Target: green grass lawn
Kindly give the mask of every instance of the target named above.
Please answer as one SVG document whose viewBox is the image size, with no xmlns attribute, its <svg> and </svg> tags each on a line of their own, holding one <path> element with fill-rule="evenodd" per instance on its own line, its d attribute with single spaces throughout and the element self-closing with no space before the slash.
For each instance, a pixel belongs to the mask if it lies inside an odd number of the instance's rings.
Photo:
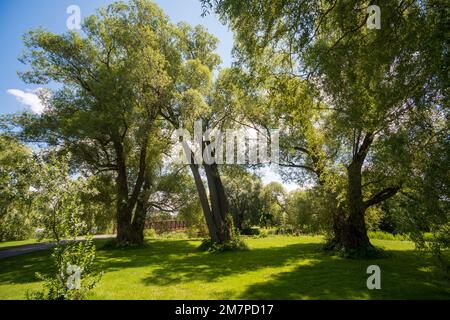
<svg viewBox="0 0 450 320">
<path fill-rule="evenodd" d="M 349 260 L 325 254 L 321 250 L 323 239 L 319 237 L 307 237 L 272 236 L 258 239 L 250 238 L 246 240 L 252 250 L 242 252 L 208 253 L 197 251 L 200 241 L 170 239 L 148 240 L 145 248 L 115 249 L 101 249 L 103 241 L 100 241 L 97 257 L 98 265 L 105 273 L 102 280 L 92 294 L 92 299 L 450 299 L 450 284 L 439 279 L 432 271 L 431 263 L 428 259 L 414 251 L 414 244 L 406 241 L 372 240 L 375 245 L 385 248 L 390 257 L 374 260 Z M 0 299 L 23 299 L 27 289 L 36 289 L 41 285 L 34 277 L 35 272 L 49 273 L 53 270 L 49 250 L 0 260 Z M 366 286 L 366 268 L 373 264 L 379 265 L 382 273 L 381 290 L 368 290 Z"/>
</svg>

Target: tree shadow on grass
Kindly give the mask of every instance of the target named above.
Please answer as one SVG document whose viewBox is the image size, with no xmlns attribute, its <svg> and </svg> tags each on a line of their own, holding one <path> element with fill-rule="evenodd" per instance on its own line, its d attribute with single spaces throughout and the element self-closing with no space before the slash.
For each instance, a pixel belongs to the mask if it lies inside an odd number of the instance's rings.
<svg viewBox="0 0 450 320">
<path fill-rule="evenodd" d="M 225 296 L 244 299 L 361 299 L 371 298 L 380 299 L 386 298 L 395 299 L 435 298 L 450 299 L 450 292 L 442 283 L 436 282 L 428 270 L 429 262 L 420 257 L 413 251 L 389 251 L 390 258 L 374 260 L 349 260 L 328 255 L 321 251 L 321 244 L 313 243 L 298 243 L 279 247 L 259 248 L 238 252 L 227 252 L 218 254 L 201 252 L 197 249 L 199 242 L 187 240 L 151 240 L 143 248 L 103 249 L 99 245 L 96 264 L 99 270 L 110 272 L 133 268 L 145 267 L 142 283 L 146 285 L 168 286 L 196 281 L 207 283 L 222 280 L 226 277 L 234 275 L 238 276 L 267 268 L 272 268 L 263 275 L 256 274 L 249 285 L 240 288 Z M 53 273 L 53 262 L 50 256 L 52 251 L 48 250 L 0 260 L 0 284 L 11 283 L 28 283 L 38 281 L 35 276 L 36 271 L 47 274 Z M 369 265 L 379 265 L 382 273 L 382 290 L 367 290 L 366 283 L 367 277 L 366 270 Z M 276 271 L 276 268 L 288 266 L 289 272 Z"/>
<path fill-rule="evenodd" d="M 0 284 L 15 283 L 19 284 L 26 283 L 38 282 L 42 280 L 37 279 L 36 274 L 38 272 L 47 276 L 55 275 L 55 270 L 54 261 L 51 255 L 53 251 L 53 247 L 49 249 L 26 253 L 6 258 L 0 259 Z M 103 244 L 107 242 L 107 239 L 96 239 L 94 241 L 96 245 L 101 247 Z"/>
<path fill-rule="evenodd" d="M 188 252 L 195 252 L 196 246 L 188 241 L 181 240 L 177 241 L 148 241 L 145 247 L 117 249 L 103 249 L 103 245 L 108 242 L 104 240 L 95 240 L 97 247 L 97 257 L 95 263 L 97 271 L 114 271 L 119 269 L 158 265 L 173 255 L 181 257 Z M 51 256 L 52 249 L 51 249 L 0 259 L 0 284 L 16 284 L 37 282 L 41 280 L 36 278 L 36 271 L 45 275 L 52 275 L 55 271 L 54 262 Z"/>
<path fill-rule="evenodd" d="M 52 250 L 45 250 L 12 257 L 3 259 L 0 260 L 0 284 L 15 283 L 28 283 L 40 281 L 40 280 L 36 278 L 36 272 L 39 272 L 45 275 L 49 275 L 54 273 L 54 264 L 51 255 Z"/>
<path fill-rule="evenodd" d="M 150 267 L 159 266 L 169 261 L 183 258 L 190 254 L 198 252 L 196 244 L 193 244 L 191 240 L 147 240 L 145 245 L 141 247 L 112 248 L 104 249 L 100 248 L 96 261 L 97 266 L 105 272 L 121 270 L 125 268 Z"/>
<path fill-rule="evenodd" d="M 240 275 L 266 268 L 275 268 L 295 264 L 294 270 L 287 272 L 275 273 L 257 283 L 251 284 L 240 294 L 235 298 L 246 299 L 429 299 L 450 299 L 450 291 L 446 283 L 434 278 L 428 269 L 430 264 L 420 255 L 413 251 L 400 251 L 388 250 L 388 257 L 379 259 L 361 260 L 351 260 L 325 254 L 321 250 L 322 244 L 306 244 L 300 243 L 280 247 L 253 249 L 249 251 L 216 254 L 192 252 L 181 256 L 171 256 L 160 261 L 157 268 L 152 271 L 150 275 L 142 280 L 144 284 L 166 286 L 187 283 L 192 281 L 209 282 L 219 281 L 223 278 L 234 275 Z M 379 265 L 382 273 L 382 290 L 368 290 L 366 283 L 368 276 L 366 268 L 371 265 Z"/>
<path fill-rule="evenodd" d="M 391 257 L 377 260 L 351 260 L 323 255 L 313 263 L 296 267 L 293 271 L 276 274 L 267 281 L 251 285 L 237 298 L 241 299 L 275 299 L 379 299 L 450 299 L 450 288 L 446 287 L 445 282 L 433 277 L 431 273 L 424 270 L 426 264 L 412 251 L 389 251 Z M 379 265 L 381 270 L 381 290 L 369 290 L 366 285 L 367 279 L 370 275 L 366 273 L 368 265 Z"/>
<path fill-rule="evenodd" d="M 321 244 L 293 244 L 282 247 L 278 247 L 259 249 L 253 249 L 245 251 L 214 253 L 205 253 L 196 251 L 183 257 L 173 257 L 173 259 L 164 259 L 158 267 L 152 271 L 150 275 L 142 280 L 144 284 L 164 286 L 174 284 L 185 283 L 193 281 L 213 282 L 232 275 L 255 271 L 259 269 L 280 267 L 299 260 L 300 259 L 314 259 L 316 254 L 320 252 Z"/>
</svg>

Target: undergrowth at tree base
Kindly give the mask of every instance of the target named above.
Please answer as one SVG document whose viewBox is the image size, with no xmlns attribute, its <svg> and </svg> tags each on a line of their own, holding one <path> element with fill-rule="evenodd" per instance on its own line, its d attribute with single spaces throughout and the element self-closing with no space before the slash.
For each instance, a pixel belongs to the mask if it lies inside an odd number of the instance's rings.
<svg viewBox="0 0 450 320">
<path fill-rule="evenodd" d="M 337 243 L 335 239 L 328 239 L 323 247 L 323 249 L 325 252 L 349 259 L 373 259 L 386 258 L 390 255 L 381 248 L 371 245 L 358 249 L 348 249 L 343 246 L 339 243 Z"/>
<path fill-rule="evenodd" d="M 222 252 L 233 251 L 242 251 L 249 250 L 249 248 L 245 241 L 239 237 L 235 237 L 229 241 L 226 242 L 221 244 L 213 242 L 211 239 L 207 239 L 203 240 L 201 244 L 198 248 L 201 251 L 206 251 L 218 253 Z"/>
<path fill-rule="evenodd" d="M 119 241 L 116 239 L 110 239 L 106 241 L 105 242 L 100 249 L 102 250 L 119 249 L 142 248 L 148 246 L 145 242 L 141 244 L 132 243 L 127 241 Z"/>
</svg>

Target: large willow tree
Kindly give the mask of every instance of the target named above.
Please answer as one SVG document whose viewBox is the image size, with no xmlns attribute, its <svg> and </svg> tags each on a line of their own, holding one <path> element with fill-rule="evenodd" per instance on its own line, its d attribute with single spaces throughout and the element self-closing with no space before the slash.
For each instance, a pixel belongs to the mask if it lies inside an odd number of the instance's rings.
<svg viewBox="0 0 450 320">
<path fill-rule="evenodd" d="M 117 213 L 117 238 L 118 242 L 142 243 L 145 214 L 144 205 L 146 196 L 142 191 L 148 189 L 151 182 L 151 163 L 160 152 L 155 133 L 158 129 L 157 117 L 164 101 L 170 82 L 166 67 L 167 54 L 164 50 L 171 42 L 172 27 L 167 18 L 157 6 L 149 2 L 136 0 L 129 4 L 114 3 L 84 21 L 82 34 L 73 32 L 57 35 L 42 29 L 33 30 L 26 35 L 24 39 L 27 50 L 21 60 L 31 68 L 20 75 L 25 82 L 43 85 L 55 81 L 61 86 L 48 97 L 43 115 L 23 115 L 19 121 L 24 129 L 23 136 L 36 141 L 43 141 L 72 152 L 82 169 L 95 174 L 110 172 L 115 173 Z"/>
<path fill-rule="evenodd" d="M 335 208 L 332 212 L 334 237 L 333 247 L 363 255 L 374 252 L 366 231 L 365 216 L 367 209 L 378 204 L 408 188 L 412 176 L 420 176 L 416 160 L 445 138 L 442 132 L 448 129 L 446 101 L 448 97 L 448 43 L 445 38 L 446 12 L 444 3 L 440 1 L 251 1 L 220 0 L 203 2 L 207 10 L 212 9 L 231 25 L 238 41 L 236 51 L 240 62 L 251 70 L 248 78 L 255 88 L 250 93 L 260 95 L 260 103 L 272 117 L 256 115 L 256 121 L 278 125 L 285 130 L 283 165 L 312 172 L 317 182 L 327 190 Z M 379 4 L 381 11 L 381 29 L 370 29 L 365 26 L 370 14 L 369 5 Z"/>
<path fill-rule="evenodd" d="M 194 129 L 196 121 L 201 121 L 202 125 L 201 130 L 205 132 L 223 126 L 227 108 L 216 102 L 222 78 L 219 73 L 218 80 L 213 81 L 213 73 L 218 67 L 220 63 L 220 58 L 214 51 L 219 40 L 210 34 L 201 26 L 191 27 L 183 22 L 177 25 L 176 45 L 182 61 L 180 64 L 171 64 L 172 95 L 170 100 L 161 111 L 161 115 L 170 125 L 174 129 L 184 129 L 189 131 L 190 136 L 194 138 Z M 221 178 L 218 163 L 205 161 L 203 156 L 211 141 L 207 141 L 207 137 L 203 133 L 198 141 L 180 141 L 183 145 L 186 159 L 193 177 L 210 236 L 213 243 L 222 244 L 229 242 L 232 237 L 232 226 L 228 200 Z M 195 157 L 196 150 L 200 150 L 201 157 Z M 202 169 L 206 180 L 202 179 Z"/>
<path fill-rule="evenodd" d="M 24 114 L 14 121 L 23 128 L 20 136 L 29 141 L 44 142 L 63 151 L 70 151 L 74 157 L 78 170 L 90 174 L 105 174 L 114 176 L 116 188 L 117 241 L 122 243 L 142 244 L 144 223 L 154 184 L 155 171 L 165 154 L 170 153 L 170 131 L 184 125 L 187 120 L 202 116 L 207 96 L 211 86 L 211 74 L 221 61 L 214 52 L 217 40 L 200 27 L 192 28 L 186 24 L 174 25 L 154 3 L 144 0 L 133 0 L 128 3 L 118 2 L 101 9 L 84 21 L 81 33 L 70 32 L 61 36 L 42 29 L 33 30 L 25 36 L 26 51 L 21 60 L 30 68 L 21 74 L 22 79 L 28 83 L 43 85 L 51 82 L 59 84 L 58 89 L 46 95 L 45 102 L 46 107 L 42 115 Z M 205 166 L 210 198 L 201 178 L 198 167 L 194 166 L 192 172 L 195 177 L 207 222 L 211 222 L 210 235 L 214 242 L 226 242 L 230 238 L 227 201 L 216 166 Z"/>
</svg>

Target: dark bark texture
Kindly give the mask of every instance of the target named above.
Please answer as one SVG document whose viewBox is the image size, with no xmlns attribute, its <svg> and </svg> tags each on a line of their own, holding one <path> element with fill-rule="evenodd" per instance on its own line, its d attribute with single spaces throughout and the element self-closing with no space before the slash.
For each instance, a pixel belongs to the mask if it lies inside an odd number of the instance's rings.
<svg viewBox="0 0 450 320">
<path fill-rule="evenodd" d="M 149 138 L 148 135 L 142 141 L 140 150 L 139 169 L 136 180 L 131 193 L 129 192 L 127 171 L 125 155 L 122 141 L 116 138 L 114 145 L 117 157 L 117 175 L 116 179 L 117 189 L 117 234 L 116 239 L 118 243 L 125 243 L 135 245 L 142 245 L 144 241 L 144 231 L 146 212 L 146 204 L 148 201 L 149 191 L 151 184 L 150 177 L 147 166 L 147 150 Z"/>
</svg>

